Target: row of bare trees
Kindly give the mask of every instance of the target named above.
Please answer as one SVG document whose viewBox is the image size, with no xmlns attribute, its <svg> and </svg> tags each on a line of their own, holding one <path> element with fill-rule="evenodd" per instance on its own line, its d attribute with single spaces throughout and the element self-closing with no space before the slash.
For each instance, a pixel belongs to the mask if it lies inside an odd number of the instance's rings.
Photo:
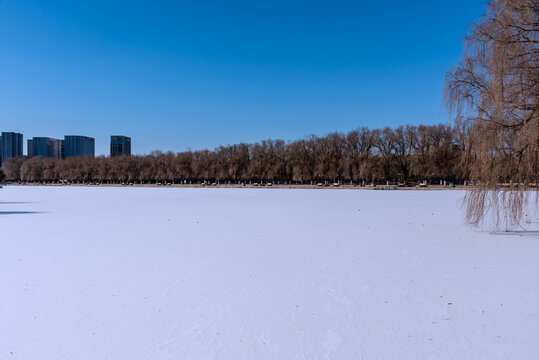
<svg viewBox="0 0 539 360">
<path fill-rule="evenodd" d="M 468 178 L 473 164 L 468 127 L 461 124 L 454 126 L 442 125 L 412 126 L 378 129 L 359 128 L 348 133 L 332 133 L 323 137 L 312 136 L 308 138 L 290 142 L 279 140 L 267 140 L 257 143 L 222 146 L 212 151 L 207 150 L 183 152 L 177 154 L 156 152 L 143 156 L 111 157 L 75 157 L 62 160 L 41 157 L 8 159 L 2 168 L 7 180 L 32 182 L 41 181 L 51 182 L 61 180 L 77 181 L 124 182 L 194 182 L 203 181 L 228 182 L 269 181 L 279 183 L 307 183 L 320 181 L 364 183 L 406 182 L 447 180 L 453 182 L 462 182 Z"/>
</svg>

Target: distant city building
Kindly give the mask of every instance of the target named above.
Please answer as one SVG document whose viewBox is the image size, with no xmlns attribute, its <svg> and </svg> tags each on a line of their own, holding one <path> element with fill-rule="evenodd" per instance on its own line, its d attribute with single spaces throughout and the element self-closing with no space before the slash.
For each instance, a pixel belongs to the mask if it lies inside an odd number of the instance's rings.
<svg viewBox="0 0 539 360">
<path fill-rule="evenodd" d="M 62 150 L 61 148 L 62 140 L 55 139 L 46 137 L 35 137 L 32 139 L 27 140 L 27 148 L 29 157 L 38 156 L 57 158 L 57 159 L 62 158 Z"/>
<path fill-rule="evenodd" d="M 14 157 L 23 156 L 23 135 L 19 133 L 11 132 L 2 132 L 1 140 L 0 153 L 0 166 L 6 159 Z"/>
<path fill-rule="evenodd" d="M 131 155 L 131 138 L 126 136 L 116 135 L 118 136 L 111 136 L 110 147 L 110 156 L 129 155 Z"/>
<path fill-rule="evenodd" d="M 64 137 L 64 158 L 76 156 L 81 156 L 86 155 L 95 156 L 95 139 L 91 137 L 81 136 L 76 136 L 70 135 Z"/>
</svg>

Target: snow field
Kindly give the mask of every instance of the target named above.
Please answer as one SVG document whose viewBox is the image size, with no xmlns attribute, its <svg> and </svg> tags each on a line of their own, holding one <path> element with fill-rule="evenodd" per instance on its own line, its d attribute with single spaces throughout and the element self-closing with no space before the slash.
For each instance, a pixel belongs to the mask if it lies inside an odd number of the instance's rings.
<svg viewBox="0 0 539 360">
<path fill-rule="evenodd" d="M 536 232 L 497 235 L 465 225 L 459 205 L 464 193 L 460 191 L 379 191 L 263 189 L 183 189 L 56 187 L 5 187 L 0 193 L 0 359 L 490 359 L 537 359 L 539 350 L 539 237 Z"/>
</svg>

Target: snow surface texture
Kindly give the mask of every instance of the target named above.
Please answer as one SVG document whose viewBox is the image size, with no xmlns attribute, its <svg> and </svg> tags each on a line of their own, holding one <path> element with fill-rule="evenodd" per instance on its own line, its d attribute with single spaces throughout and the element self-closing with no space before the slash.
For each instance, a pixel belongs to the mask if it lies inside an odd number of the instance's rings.
<svg viewBox="0 0 539 360">
<path fill-rule="evenodd" d="M 464 225 L 459 202 L 464 193 L 459 191 L 372 191 L 256 189 L 185 189 L 46 187 L 5 187 L 0 193 L 0 359 L 10 359 L 336 359 L 539 359 L 539 238 L 537 231 L 526 234 L 496 235 Z"/>
</svg>

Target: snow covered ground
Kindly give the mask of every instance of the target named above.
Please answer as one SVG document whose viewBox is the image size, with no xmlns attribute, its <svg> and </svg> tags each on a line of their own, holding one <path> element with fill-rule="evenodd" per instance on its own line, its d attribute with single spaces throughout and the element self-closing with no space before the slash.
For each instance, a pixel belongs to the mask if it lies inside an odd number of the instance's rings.
<svg viewBox="0 0 539 360">
<path fill-rule="evenodd" d="M 539 231 L 501 236 L 464 225 L 459 204 L 463 191 L 374 191 L 255 189 L 185 189 L 56 187 L 6 187 L 0 191 L 0 359 L 308 359 L 538 359 L 539 346 Z"/>
</svg>

